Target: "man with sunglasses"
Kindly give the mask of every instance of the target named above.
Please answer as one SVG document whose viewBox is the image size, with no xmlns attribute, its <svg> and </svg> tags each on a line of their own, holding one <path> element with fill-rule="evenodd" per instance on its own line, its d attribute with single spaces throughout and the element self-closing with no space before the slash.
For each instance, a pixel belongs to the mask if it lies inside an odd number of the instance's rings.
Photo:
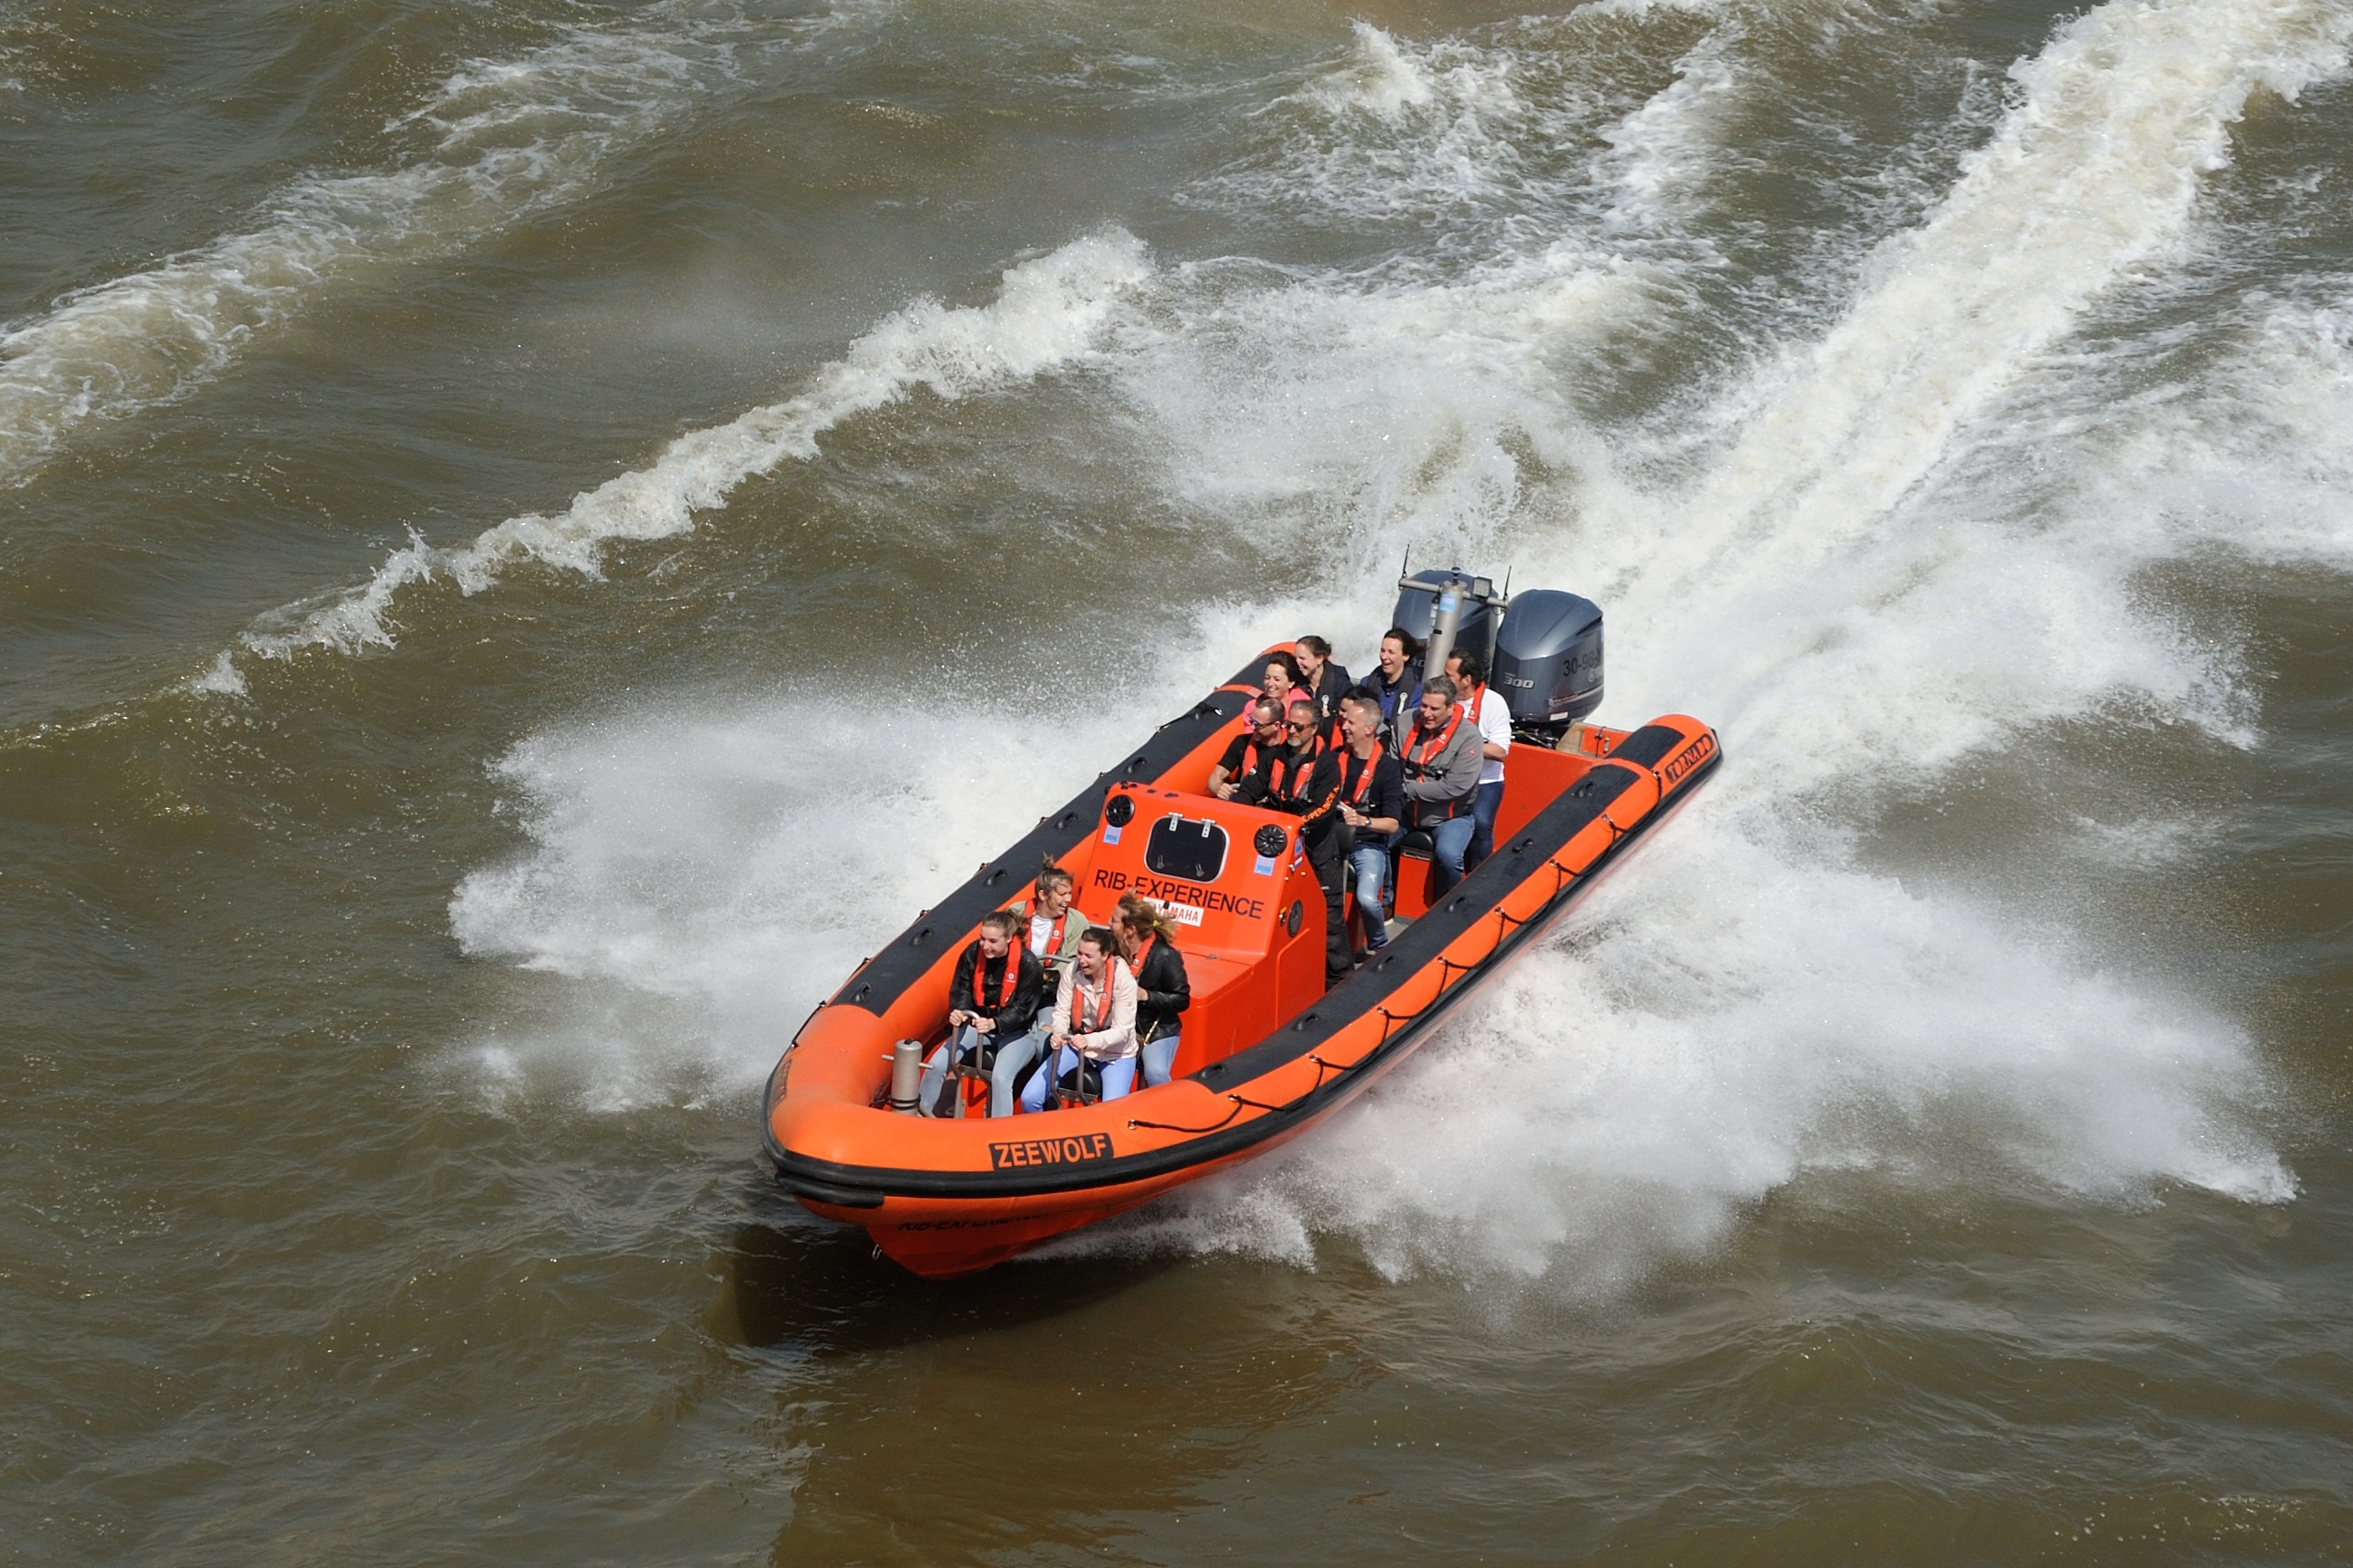
<svg viewBox="0 0 2353 1568">
<path fill-rule="evenodd" d="M 1270 699 L 1260 698 L 1251 704 L 1247 713 L 1248 726 L 1234 737 L 1208 777 L 1208 792 L 1220 800 L 1235 799 L 1242 784 L 1258 773 L 1266 758 L 1282 747 L 1286 733 L 1285 716 L 1282 708 Z"/>
<path fill-rule="evenodd" d="M 1345 931 L 1340 806 L 1342 777 L 1340 749 L 1324 744 L 1317 705 L 1303 698 L 1292 704 L 1285 718 L 1286 745 L 1268 754 L 1236 795 L 1243 802 L 1299 816 L 1302 843 L 1324 894 L 1326 912 L 1326 988 L 1351 971 L 1355 961 Z"/>
</svg>

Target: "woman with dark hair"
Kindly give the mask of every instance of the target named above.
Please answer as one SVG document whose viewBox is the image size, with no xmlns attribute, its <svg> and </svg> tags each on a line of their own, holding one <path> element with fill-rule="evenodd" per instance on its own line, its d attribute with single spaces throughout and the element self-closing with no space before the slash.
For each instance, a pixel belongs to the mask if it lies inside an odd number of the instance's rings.
<svg viewBox="0 0 2353 1568">
<path fill-rule="evenodd" d="M 1392 626 L 1382 637 L 1377 668 L 1361 685 L 1380 705 L 1380 731 L 1385 743 L 1393 752 L 1399 748 L 1403 731 L 1412 723 L 1412 711 L 1423 673 L 1421 660 L 1424 646 L 1402 626 Z"/>
<path fill-rule="evenodd" d="M 1189 1007 L 1189 983 L 1180 952 L 1174 945 L 1176 928 L 1156 904 L 1130 892 L 1120 899 L 1113 920 L 1122 955 L 1135 981 L 1137 991 L 1135 1028 L 1140 1046 L 1142 1087 L 1168 1082 L 1180 1042 L 1180 1015 Z"/>
<path fill-rule="evenodd" d="M 1303 669 L 1295 657 L 1288 651 L 1279 651 L 1270 656 L 1262 673 L 1262 689 L 1267 699 L 1276 703 L 1278 710 L 1286 712 L 1293 700 L 1310 697 Z"/>
<path fill-rule="evenodd" d="M 1338 711 L 1339 700 L 1353 685 L 1348 671 L 1333 660 L 1330 644 L 1321 636 L 1307 635 L 1295 638 L 1296 660 L 1303 671 L 1303 684 L 1317 706 L 1319 721 L 1330 730 Z"/>
</svg>

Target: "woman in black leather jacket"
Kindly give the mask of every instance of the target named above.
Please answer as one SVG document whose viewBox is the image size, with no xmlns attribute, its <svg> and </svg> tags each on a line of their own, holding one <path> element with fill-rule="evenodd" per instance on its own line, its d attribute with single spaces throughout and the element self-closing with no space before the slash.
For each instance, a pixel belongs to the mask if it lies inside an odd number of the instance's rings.
<svg viewBox="0 0 2353 1568">
<path fill-rule="evenodd" d="M 1180 1042 L 1181 1016 L 1190 1005 L 1189 984 L 1181 955 L 1174 944 L 1175 925 L 1150 901 L 1131 892 L 1121 897 L 1113 923 L 1123 959 L 1128 963 L 1137 987 L 1135 1030 L 1141 1045 L 1143 1088 L 1168 1082 Z"/>
</svg>

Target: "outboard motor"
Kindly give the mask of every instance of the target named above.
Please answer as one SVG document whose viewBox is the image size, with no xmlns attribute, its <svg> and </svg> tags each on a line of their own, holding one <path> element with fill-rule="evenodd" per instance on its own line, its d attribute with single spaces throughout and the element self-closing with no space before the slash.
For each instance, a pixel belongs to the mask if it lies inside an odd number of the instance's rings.
<svg viewBox="0 0 2353 1568">
<path fill-rule="evenodd" d="M 1598 707 L 1603 696 L 1603 613 L 1593 602 L 1564 591 L 1527 590 L 1513 599 L 1497 632 L 1490 684 L 1506 697 L 1514 728 L 1540 731 L 1553 739 Z"/>
<path fill-rule="evenodd" d="M 1468 649 L 1492 668 L 1497 631 L 1505 602 L 1490 579 L 1473 576 L 1459 569 L 1428 570 L 1401 578 L 1393 622 L 1425 643 L 1424 666 L 1426 673 L 1440 673 L 1449 652 Z"/>
</svg>

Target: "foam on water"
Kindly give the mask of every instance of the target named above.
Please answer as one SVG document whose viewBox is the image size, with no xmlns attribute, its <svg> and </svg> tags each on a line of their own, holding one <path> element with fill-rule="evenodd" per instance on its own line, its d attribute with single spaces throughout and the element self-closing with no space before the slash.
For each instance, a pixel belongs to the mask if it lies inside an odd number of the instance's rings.
<svg viewBox="0 0 2353 1568">
<path fill-rule="evenodd" d="M 1754 576 L 1764 555 L 1800 572 L 1847 539 L 1872 531 L 1948 451 L 1960 423 L 1987 406 L 2030 360 L 2066 334 L 2104 288 L 2181 242 L 2202 176 L 2228 163 L 2229 129 L 2259 87 L 2293 100 L 2307 83 L 2342 69 L 2353 16 L 2336 7 L 2264 0 L 2148 4 L 2116 1 L 2064 27 L 2042 54 L 2012 71 L 2022 93 L 1989 145 L 1968 158 L 1960 184 L 1923 226 L 1887 243 L 1870 262 L 1866 293 L 1824 340 L 1793 350 L 1780 373 L 1759 378 L 1739 441 L 1676 516 L 1673 531 L 1642 540 L 1642 576 L 1654 595 L 1682 595 L 1698 584 Z"/>
<path fill-rule="evenodd" d="M 1396 1080 L 1292 1152 L 1068 1245 L 1240 1248 L 1307 1262 L 1341 1237 L 1391 1272 L 1508 1270 L 1601 1289 L 1723 1233 L 1743 1209 L 1810 1169 L 1862 1171 L 1893 1186 L 2015 1186 L 2080 1201 L 2147 1203 L 2176 1184 L 2257 1203 L 2292 1198 L 2296 1184 L 2259 1131 L 2266 1085 L 2246 1031 L 2196 994 L 2147 980 L 2130 952 L 1999 901 L 1869 870 L 1858 848 L 1882 801 L 2058 721 L 2191 724 L 2243 744 L 2259 721 L 2233 654 L 2151 613 L 2133 586 L 2148 563 L 2218 548 L 2349 554 L 2347 314 L 2337 301 L 2263 302 L 2216 342 L 2193 395 L 2115 409 L 2114 441 L 2085 442 L 2064 409 L 2103 366 L 2071 362 L 2071 336 L 2118 283 L 2189 254 L 2200 184 L 2228 160 L 2228 129 L 2258 86 L 2287 97 L 2344 66 L 2346 16 L 2284 0 L 2117 1 L 2063 26 L 2018 76 L 2010 113 L 1935 212 L 1872 257 L 1844 318 L 1719 388 L 1701 443 L 1586 425 L 1556 387 L 1557 365 L 1647 287 L 1570 237 L 1538 252 L 1509 249 L 1445 278 L 1277 275 L 1237 262 L 1169 269 L 1146 310 L 1109 313 L 1097 364 L 1147 421 L 1187 510 L 1339 563 L 1345 623 L 1321 583 L 1276 603 L 1201 607 L 1202 656 L 1138 676 L 1139 723 L 1054 714 L 1055 746 L 1036 744 L 1037 714 L 982 710 L 900 717 L 908 742 L 860 758 L 875 812 L 849 834 L 840 794 L 795 782 L 828 773 L 822 707 L 799 699 L 702 718 L 634 715 L 533 742 L 509 765 L 533 840 L 521 861 L 467 879 L 452 916 L 470 949 L 578 976 L 583 997 L 685 998 L 599 1037 L 591 1095 L 629 1103 L 683 1059 L 698 1089 L 754 1081 L 804 1010 L 859 957 L 1155 718 L 1230 668 L 1233 645 L 1311 626 L 1377 626 L 1388 595 L 1375 574 L 1404 542 L 1599 593 L 1611 609 L 1611 716 L 1694 710 L 1724 728 L 1728 763 L 1710 788 Z M 2076 824 L 2077 856 L 2127 876 L 2178 863 L 2179 823 Z M 1379 121 L 1429 110 L 1360 33 L 1359 100 L 1334 110 Z M 1709 113 L 1687 70 L 1637 129 L 1662 146 L 1676 113 Z M 2274 470 L 2284 489 L 2219 500 L 2233 476 Z"/>
<path fill-rule="evenodd" d="M 1461 37 L 1407 41 L 1366 22 L 1354 24 L 1350 50 L 1335 68 L 1272 100 L 1254 118 L 1253 144 L 1243 156 L 1182 193 L 1190 203 L 1227 210 L 1279 211 L 1306 224 L 1440 223 L 1450 258 L 1542 244 L 1590 194 L 1586 140 L 1626 109 L 1625 89 L 1606 68 L 1612 50 L 1592 51 L 1588 28 L 1575 16 L 1530 26 L 1538 33 L 1496 43 Z"/>
<path fill-rule="evenodd" d="M 532 849 L 514 863 L 470 874 L 451 900 L 452 927 L 468 952 L 565 977 L 564 997 L 528 1024 L 471 1046 L 500 1088 L 531 1072 L 581 1077 L 590 1103 L 615 1109 L 757 1081 L 807 1013 L 924 899 L 1003 848 L 1008 830 L 1067 799 L 1092 775 L 1094 752 L 1139 739 L 1107 730 L 1072 739 L 1065 724 L 884 703 L 847 727 L 835 695 L 812 691 L 758 707 L 624 714 L 525 742 L 501 764 L 501 776 L 522 804 Z"/>
<path fill-rule="evenodd" d="M 741 78 L 744 57 L 777 41 L 777 26 L 737 11 L 675 0 L 651 8 L 628 30 L 568 29 L 554 42 L 514 60 L 474 62 L 449 77 L 433 100 L 385 129 L 403 138 L 425 128 L 437 139 L 429 154 L 393 172 L 301 178 L 266 203 L 261 223 L 135 273 L 68 293 L 45 314 L 0 331 L 0 483 L 19 479 L 83 419 L 125 415 L 178 398 L 217 376 L 253 340 L 352 268 L 451 254 L 496 230 L 592 190 L 615 152 L 656 137 L 705 95 Z M 786 38 L 825 26 L 824 19 L 787 24 Z"/>
<path fill-rule="evenodd" d="M 920 386 L 946 400 L 1017 384 L 1090 356 L 1117 300 L 1152 276 L 1141 245 L 1123 231 L 1078 240 L 1005 272 L 998 299 L 987 307 L 950 309 L 924 300 L 900 310 L 858 340 L 844 357 L 823 367 L 807 390 L 783 402 L 752 409 L 726 425 L 691 432 L 674 440 L 656 462 L 579 494 L 561 515 L 525 514 L 498 523 L 459 550 L 438 550 L 413 535 L 364 586 L 319 605 L 289 606 L 243 636 L 246 647 L 279 658 L 308 646 L 350 650 L 395 641 L 385 615 L 402 587 L 444 574 L 470 595 L 490 585 L 507 566 L 524 559 L 597 576 L 606 542 L 668 537 L 691 531 L 695 512 L 722 505 L 735 486 L 786 461 L 815 458 L 819 437 L 846 418 L 886 405 Z"/>
<path fill-rule="evenodd" d="M 1718 29 L 1677 60 L 1675 82 L 1603 133 L 1615 156 L 1614 178 L 1619 190 L 1609 216 L 1620 224 L 1652 225 L 1682 211 L 1691 191 L 1701 182 L 1722 144 L 1719 108 L 1734 99 L 1739 81 L 1731 36 Z"/>
</svg>

